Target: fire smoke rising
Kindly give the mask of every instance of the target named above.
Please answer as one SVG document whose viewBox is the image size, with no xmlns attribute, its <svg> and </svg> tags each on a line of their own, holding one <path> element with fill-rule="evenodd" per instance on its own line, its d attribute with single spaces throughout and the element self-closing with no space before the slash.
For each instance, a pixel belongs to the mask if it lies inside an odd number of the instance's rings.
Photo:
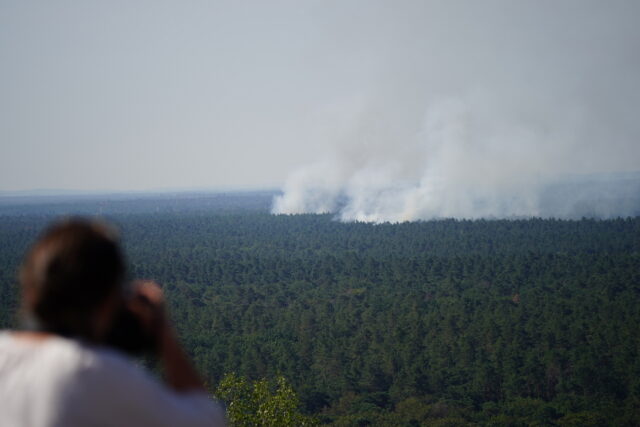
<svg viewBox="0 0 640 427">
<path fill-rule="evenodd" d="M 602 218 L 640 214 L 640 83 L 639 28 L 635 18 L 640 12 L 638 3 L 621 1 L 497 2 L 408 2 L 393 8 L 386 2 L 369 2 L 343 20 L 330 20 L 331 34 L 342 43 L 334 44 L 330 53 L 341 60 L 341 71 L 332 74 L 332 84 L 324 87 L 326 103 L 310 121 L 308 136 L 302 143 L 317 147 L 316 160 L 293 171 L 284 182 L 281 196 L 274 198 L 273 212 L 279 214 L 332 212 L 342 221 L 396 222 L 437 218 L 590 217 Z M 315 124 L 328 123 L 326 129 Z"/>
<path fill-rule="evenodd" d="M 622 134 L 606 128 L 594 113 L 582 107 L 559 106 L 549 102 L 534 102 L 530 99 L 508 100 L 490 93 L 479 91 L 464 98 L 444 98 L 431 103 L 422 116 L 404 111 L 405 117 L 416 117 L 416 123 L 411 124 L 365 110 L 360 116 L 358 126 L 316 163 L 303 166 L 290 175 L 283 188 L 283 194 L 275 198 L 272 211 L 277 214 L 332 213 L 341 221 L 396 222 L 448 218 L 507 218 L 540 217 L 573 218 L 585 216 L 602 218 L 640 214 L 640 174 L 613 173 L 625 153 L 616 142 Z"/>
</svg>

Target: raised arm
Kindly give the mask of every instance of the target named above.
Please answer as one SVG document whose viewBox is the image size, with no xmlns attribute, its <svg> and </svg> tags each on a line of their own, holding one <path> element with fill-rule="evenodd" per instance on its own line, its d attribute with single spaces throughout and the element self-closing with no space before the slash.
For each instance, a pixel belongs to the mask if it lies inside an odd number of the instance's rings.
<svg viewBox="0 0 640 427">
<path fill-rule="evenodd" d="M 178 392 L 193 391 L 206 391 L 203 382 L 180 343 L 175 330 L 169 319 L 166 308 L 163 293 L 158 284 L 152 281 L 139 281 L 134 284 L 134 295 L 131 305 L 131 309 L 138 316 L 148 329 L 156 335 L 158 345 L 157 354 L 164 368 L 167 385 Z"/>
</svg>

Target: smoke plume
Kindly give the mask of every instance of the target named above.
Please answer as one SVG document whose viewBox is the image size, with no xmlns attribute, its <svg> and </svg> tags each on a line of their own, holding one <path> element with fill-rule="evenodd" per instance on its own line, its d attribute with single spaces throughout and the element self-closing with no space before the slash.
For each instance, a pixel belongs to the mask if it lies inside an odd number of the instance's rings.
<svg viewBox="0 0 640 427">
<path fill-rule="evenodd" d="M 538 2 L 480 2 L 412 3 L 399 8 L 361 8 L 361 21 L 330 22 L 332 31 L 342 41 L 336 48 L 343 53 L 345 73 L 335 75 L 343 98 L 326 89 L 333 99 L 310 123 L 334 123 L 330 132 L 311 125 L 308 141 L 325 140 L 318 159 L 293 170 L 284 183 L 282 194 L 274 199 L 273 213 L 280 214 L 333 212 L 341 221 L 396 222 L 437 218 L 602 217 L 640 215 L 640 122 L 636 116 L 640 105 L 638 41 L 640 33 L 633 17 L 640 9 L 636 3 L 583 1 Z M 355 69 L 359 79 L 343 83 Z"/>
<path fill-rule="evenodd" d="M 274 199 L 273 214 L 334 213 L 340 221 L 396 222 L 446 218 L 596 217 L 626 216 L 640 214 L 640 179 L 634 174 L 603 174 L 617 159 L 608 152 L 612 145 L 596 138 L 600 135 L 590 123 L 595 119 L 590 112 L 576 106 L 554 108 L 552 103 L 523 98 L 509 101 L 486 92 L 479 91 L 464 98 L 444 98 L 431 103 L 417 122 L 408 128 L 418 130 L 413 132 L 397 128 L 398 122 L 365 110 L 361 115 L 357 128 L 329 151 L 326 157 L 293 172 L 286 181 L 282 194 Z"/>
</svg>

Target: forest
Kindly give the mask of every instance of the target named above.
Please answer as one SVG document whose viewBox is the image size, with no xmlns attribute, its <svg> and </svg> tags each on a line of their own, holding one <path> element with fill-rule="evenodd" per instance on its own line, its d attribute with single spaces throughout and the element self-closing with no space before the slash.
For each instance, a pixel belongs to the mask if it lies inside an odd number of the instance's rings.
<svg viewBox="0 0 640 427">
<path fill-rule="evenodd" d="M 389 425 L 394 426 L 640 426 L 640 217 L 603 220 L 587 219 L 440 220 L 394 224 L 340 223 L 331 215 L 270 215 L 271 193 L 214 196 L 198 195 L 176 199 L 77 200 L 0 203 L 0 328 L 15 327 L 19 293 L 15 272 L 27 247 L 52 220 L 72 213 L 100 217 L 118 225 L 128 258 L 130 277 L 152 278 L 162 284 L 183 341 L 214 393 L 218 383 L 230 372 L 249 381 L 285 379 L 298 397 L 300 413 L 312 416 L 318 423 L 339 426 Z"/>
</svg>

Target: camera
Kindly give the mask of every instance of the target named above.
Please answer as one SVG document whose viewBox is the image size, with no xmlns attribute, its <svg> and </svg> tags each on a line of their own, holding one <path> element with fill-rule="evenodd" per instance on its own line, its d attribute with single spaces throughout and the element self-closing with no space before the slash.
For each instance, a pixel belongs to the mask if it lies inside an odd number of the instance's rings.
<svg viewBox="0 0 640 427">
<path fill-rule="evenodd" d="M 105 344 L 119 350 L 132 356 L 142 356 L 151 354 L 156 351 L 158 344 L 157 334 L 144 325 L 140 319 L 131 309 L 125 300 L 116 313 L 111 328 L 107 334 Z"/>
</svg>

